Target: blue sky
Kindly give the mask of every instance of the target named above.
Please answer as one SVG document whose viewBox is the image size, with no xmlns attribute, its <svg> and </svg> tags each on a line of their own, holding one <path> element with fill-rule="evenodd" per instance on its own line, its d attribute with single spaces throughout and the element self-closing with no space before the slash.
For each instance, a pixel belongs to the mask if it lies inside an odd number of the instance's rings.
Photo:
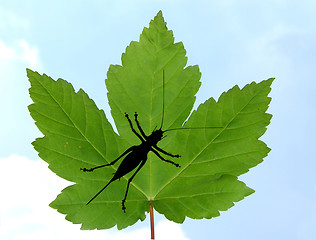
<svg viewBox="0 0 316 240">
<path fill-rule="evenodd" d="M 57 239 L 149 239 L 149 221 L 140 222 L 122 232 L 115 229 L 103 231 L 80 231 L 79 227 L 64 220 L 64 216 L 49 208 L 49 204 L 67 183 L 48 170 L 46 165 L 37 155 L 31 144 L 34 139 L 41 136 L 29 114 L 27 108 L 31 101 L 28 95 L 29 84 L 26 77 L 25 67 L 50 75 L 55 79 L 60 77 L 72 83 L 76 89 L 83 88 L 110 119 L 104 81 L 109 64 L 120 64 L 121 55 L 130 41 L 139 39 L 140 32 L 161 9 L 169 29 L 173 30 L 176 41 L 182 41 L 187 51 L 189 65 L 199 65 L 202 73 L 202 85 L 197 96 L 196 106 L 212 96 L 216 99 L 225 91 L 237 84 L 241 87 L 250 82 L 275 77 L 271 93 L 272 101 L 268 112 L 274 115 L 266 133 L 262 138 L 272 150 L 264 162 L 239 178 L 257 191 L 226 212 L 222 212 L 220 217 L 209 220 L 197 220 L 187 219 L 182 225 L 172 224 L 156 213 L 157 233 L 169 233 L 159 239 L 174 239 L 173 232 L 179 240 L 186 239 L 301 239 L 316 239 L 316 159 L 314 153 L 316 128 L 314 122 L 316 118 L 315 84 L 316 68 L 316 2 L 312 0 L 292 1 L 283 0 L 251 1 L 224 0 L 210 1 L 163 0 L 145 1 L 122 0 L 114 1 L 64 1 L 59 0 L 49 1 L 32 0 L 28 1 L 5 0 L 0 2 L 0 105 L 1 109 L 0 128 L 0 181 L 1 187 L 0 210 L 0 239 L 42 239 L 46 236 Z"/>
</svg>

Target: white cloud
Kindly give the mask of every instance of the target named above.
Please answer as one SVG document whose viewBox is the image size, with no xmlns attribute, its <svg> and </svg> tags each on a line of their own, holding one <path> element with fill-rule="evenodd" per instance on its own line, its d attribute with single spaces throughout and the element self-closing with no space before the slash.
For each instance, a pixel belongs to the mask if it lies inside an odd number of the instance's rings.
<svg viewBox="0 0 316 240">
<path fill-rule="evenodd" d="M 74 239 L 78 240 L 89 239 L 99 240 L 97 239 L 120 240 L 124 239 L 135 240 L 148 240 L 150 237 L 150 228 L 144 225 L 149 223 L 137 223 L 145 227 L 132 231 L 128 230 L 119 231 L 115 229 L 98 231 L 80 231 L 80 225 L 75 225 L 65 220 L 63 215 L 52 209 L 48 205 L 64 187 L 70 184 L 57 176 L 49 170 L 46 163 L 42 160 L 36 161 L 32 161 L 26 158 L 13 155 L 7 158 L 0 158 L 0 165 L 1 173 L 0 177 L 1 187 L 0 210 L 0 239 L 25 240 L 44 240 L 57 239 L 62 240 Z M 181 229 L 180 225 L 166 220 L 158 222 L 156 226 L 155 231 L 157 240 L 167 239 L 188 240 Z"/>
<path fill-rule="evenodd" d="M 27 89 L 29 85 L 26 76 L 26 68 L 31 68 L 38 71 L 42 70 L 41 64 L 39 58 L 39 52 L 37 47 L 31 45 L 26 41 L 22 39 L 11 43 L 7 44 L 0 39 L 0 108 L 7 117 L 6 119 L 1 119 L 3 125 L 7 123 L 16 121 L 16 116 L 21 113 L 21 109 L 25 108 L 25 105 L 21 104 L 28 101 Z M 0 135 L 5 134 L 6 129 L 0 130 Z"/>
<path fill-rule="evenodd" d="M 0 42 L 0 58 L 3 59 L 13 59 L 15 54 L 14 51 L 14 49 L 12 48 L 10 48 L 6 46 L 5 45 L 1 40 Z"/>
<path fill-rule="evenodd" d="M 8 67 L 12 67 L 11 65 L 22 63 L 29 67 L 35 68 L 39 68 L 39 62 L 38 49 L 35 47 L 30 45 L 26 40 L 22 39 L 11 39 L 10 42 L 5 43 L 1 38 L 0 41 L 0 62 L 1 66 L 0 75 Z M 0 31 L 4 33 L 6 36 L 10 36 L 12 32 L 17 32 L 21 35 L 28 30 L 29 26 L 28 20 L 21 17 L 16 13 L 4 8 L 0 7 Z"/>
<path fill-rule="evenodd" d="M 0 62 L 3 67 L 3 65 L 5 66 L 11 64 L 15 64 L 15 62 L 20 63 L 22 63 L 29 67 L 36 68 L 38 68 L 40 65 L 38 50 L 36 47 L 31 47 L 24 39 L 16 41 L 13 45 L 12 43 L 11 46 L 7 45 L 2 41 L 0 39 Z"/>
<path fill-rule="evenodd" d="M 188 240 L 190 239 L 186 238 L 182 230 L 180 225 L 170 221 L 165 220 L 158 223 L 156 228 L 155 229 L 157 237 L 156 236 L 157 240 L 161 240 L 166 239 L 166 240 L 170 239 L 175 240 L 173 239 L 182 240 Z"/>
<path fill-rule="evenodd" d="M 35 47 L 30 47 L 26 41 L 25 40 L 21 40 L 19 41 L 18 42 L 18 46 L 20 47 L 22 51 L 20 55 L 19 54 L 19 59 L 29 64 L 31 68 L 32 67 L 37 67 L 39 66 L 39 62 L 38 49 Z"/>
</svg>

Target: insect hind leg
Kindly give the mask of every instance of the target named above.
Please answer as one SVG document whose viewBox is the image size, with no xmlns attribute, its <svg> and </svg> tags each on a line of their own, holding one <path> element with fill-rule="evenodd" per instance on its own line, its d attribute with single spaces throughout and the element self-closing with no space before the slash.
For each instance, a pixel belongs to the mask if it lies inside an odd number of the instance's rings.
<svg viewBox="0 0 316 240">
<path fill-rule="evenodd" d="M 128 153 L 132 151 L 135 147 L 136 146 L 131 146 L 133 147 L 128 148 L 126 151 L 113 161 L 111 163 L 102 165 L 92 168 L 80 168 L 80 170 L 82 170 L 84 172 L 91 172 L 95 170 L 96 169 L 104 167 L 113 165 L 114 164 L 121 158 Z"/>
<path fill-rule="evenodd" d="M 126 212 L 125 209 L 126 211 L 125 203 L 127 196 L 129 188 L 129 186 L 131 182 L 140 169 L 142 168 L 146 161 L 147 160 L 143 160 L 133 175 L 129 178 L 125 194 L 124 199 L 122 201 L 122 211 L 123 209 L 124 213 Z"/>
</svg>

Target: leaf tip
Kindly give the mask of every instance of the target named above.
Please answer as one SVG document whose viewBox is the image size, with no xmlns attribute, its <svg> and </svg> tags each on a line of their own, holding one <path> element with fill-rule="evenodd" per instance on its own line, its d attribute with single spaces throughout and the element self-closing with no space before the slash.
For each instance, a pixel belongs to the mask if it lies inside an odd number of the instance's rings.
<svg viewBox="0 0 316 240">
<path fill-rule="evenodd" d="M 32 70 L 28 68 L 26 68 L 27 77 L 30 78 L 30 75 L 34 74 L 35 72 Z"/>
<path fill-rule="evenodd" d="M 159 10 L 156 16 L 157 17 L 163 17 L 162 10 Z"/>
<path fill-rule="evenodd" d="M 245 192 L 245 197 L 246 197 L 256 192 L 255 191 L 255 190 L 251 188 L 247 187 L 246 191 Z"/>
</svg>

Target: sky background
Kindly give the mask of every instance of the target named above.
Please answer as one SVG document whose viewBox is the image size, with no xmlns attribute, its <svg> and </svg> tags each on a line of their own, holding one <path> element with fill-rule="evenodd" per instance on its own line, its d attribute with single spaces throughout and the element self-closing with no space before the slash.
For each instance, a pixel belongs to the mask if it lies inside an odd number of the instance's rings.
<svg viewBox="0 0 316 240">
<path fill-rule="evenodd" d="M 29 114 L 27 107 L 31 102 L 28 92 L 29 85 L 26 75 L 25 67 L 47 74 L 55 79 L 62 78 L 72 83 L 76 90 L 82 87 L 111 120 L 104 81 L 109 64 L 121 64 L 121 55 L 132 40 L 138 40 L 141 32 L 161 9 L 168 28 L 173 30 L 176 42 L 182 41 L 187 51 L 188 65 L 200 65 L 202 85 L 197 95 L 195 107 L 210 97 L 218 98 L 220 94 L 237 84 L 241 87 L 253 81 L 259 82 L 270 77 L 275 77 L 270 96 L 272 100 L 268 112 L 273 114 L 272 121 L 262 139 L 272 150 L 262 163 L 239 178 L 256 192 L 216 218 L 209 220 L 186 219 L 182 225 L 169 222 L 162 216 L 155 212 L 157 239 L 198 240 L 215 239 L 219 240 L 230 239 L 311 240 L 316 238 L 316 188 L 315 127 L 316 24 L 316 0 L 302 0 L 298 1 L 276 0 L 257 1 L 251 0 L 224 0 L 208 1 L 164 0 L 70 1 L 60 0 L 46 1 L 32 0 L 26 1 L 0 0 L 0 172 L 0 240 L 101 239 L 117 240 L 126 239 L 149 239 L 149 218 L 122 231 L 115 229 L 96 231 L 79 231 L 80 227 L 65 220 L 63 215 L 47 206 L 68 183 L 51 172 L 44 161 L 40 160 L 31 144 L 34 139 L 41 136 Z"/>
</svg>

